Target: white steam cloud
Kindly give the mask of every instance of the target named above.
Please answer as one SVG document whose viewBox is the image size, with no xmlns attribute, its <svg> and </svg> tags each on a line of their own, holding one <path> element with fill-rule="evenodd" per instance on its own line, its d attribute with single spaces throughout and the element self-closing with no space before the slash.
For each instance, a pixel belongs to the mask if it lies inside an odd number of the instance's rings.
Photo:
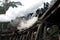
<svg viewBox="0 0 60 40">
<path fill-rule="evenodd" d="M 6 12 L 6 14 L 0 15 L 0 22 L 4 22 L 13 20 L 14 19 L 18 16 L 21 17 L 19 16 L 24 16 L 30 13 L 35 11 L 39 6 L 40 6 L 45 2 L 42 0 L 17 0 L 18 1 L 20 1 L 23 5 L 24 6 L 16 5 L 19 7 L 15 8 L 17 7 L 14 8 L 10 7 L 9 8 Z M 13 0 L 11 1 L 17 1 L 15 0 Z M 3 19 L 3 20 L 2 21 L 2 19 Z"/>
</svg>

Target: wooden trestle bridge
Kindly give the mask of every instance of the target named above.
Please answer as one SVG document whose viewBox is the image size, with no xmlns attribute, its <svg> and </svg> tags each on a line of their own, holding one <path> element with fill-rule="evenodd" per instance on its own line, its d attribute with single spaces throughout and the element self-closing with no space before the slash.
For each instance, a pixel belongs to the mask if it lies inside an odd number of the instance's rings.
<svg viewBox="0 0 60 40">
<path fill-rule="evenodd" d="M 5 32 L 0 32 L 0 40 L 60 40 L 60 36 L 59 36 L 60 35 L 59 32 L 60 32 L 59 28 L 60 28 L 60 18 L 59 17 L 60 17 L 60 0 L 58 0 L 53 4 L 53 6 L 50 7 L 49 9 L 47 9 L 47 11 L 38 19 L 38 21 L 33 25 L 33 27 L 30 28 L 21 32 L 13 31 L 11 30 L 12 32 L 7 32 L 6 34 Z M 53 32 L 49 33 L 48 31 L 49 31 L 49 28 L 51 28 L 52 30 L 51 30 Z M 55 29 L 56 31 L 54 31 Z M 48 31 L 47 30 L 48 30 Z"/>
</svg>

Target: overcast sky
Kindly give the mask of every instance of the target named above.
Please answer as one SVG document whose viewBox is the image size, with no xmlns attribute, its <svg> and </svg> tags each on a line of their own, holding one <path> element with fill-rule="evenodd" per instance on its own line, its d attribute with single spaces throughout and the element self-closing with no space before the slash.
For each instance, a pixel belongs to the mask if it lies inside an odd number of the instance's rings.
<svg viewBox="0 0 60 40">
<path fill-rule="evenodd" d="M 39 6 L 40 8 L 43 7 L 43 3 L 45 2 L 49 2 L 49 4 L 51 0 L 9 0 L 11 1 L 20 2 L 24 5 L 23 6 L 17 5 L 19 7 L 16 8 L 15 6 L 14 8 L 10 7 L 9 8 L 6 12 L 5 14 L 0 14 L 0 22 L 5 22 L 10 21 L 16 18 L 17 17 L 19 17 L 27 15 L 29 13 L 36 11 L 36 10 Z M 1 4 L 1 3 L 0 2 L 0 4 Z"/>
</svg>

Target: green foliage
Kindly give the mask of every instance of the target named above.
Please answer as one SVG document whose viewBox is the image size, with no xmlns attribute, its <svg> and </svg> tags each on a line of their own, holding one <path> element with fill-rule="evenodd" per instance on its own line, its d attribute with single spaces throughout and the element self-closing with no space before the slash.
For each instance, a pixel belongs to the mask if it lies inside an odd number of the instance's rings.
<svg viewBox="0 0 60 40">
<path fill-rule="evenodd" d="M 53 25 L 48 31 L 51 35 L 52 34 L 58 31 L 58 26 L 57 25 Z"/>
<path fill-rule="evenodd" d="M 0 21 L 0 31 L 2 29 L 6 29 L 8 24 L 10 23 L 8 22 L 3 22 L 1 23 Z"/>
<path fill-rule="evenodd" d="M 19 2 L 9 2 L 8 4 L 8 0 L 5 0 L 5 3 L 3 3 L 3 8 L 1 5 L 0 8 L 0 14 L 5 14 L 5 13 L 8 9 L 10 6 L 15 7 L 17 7 L 17 5 L 23 5 Z"/>
</svg>

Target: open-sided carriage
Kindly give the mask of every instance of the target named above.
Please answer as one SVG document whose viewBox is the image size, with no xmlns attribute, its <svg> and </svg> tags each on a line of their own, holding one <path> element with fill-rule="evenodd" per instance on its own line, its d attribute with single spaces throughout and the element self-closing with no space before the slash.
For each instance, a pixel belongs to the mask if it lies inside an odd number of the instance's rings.
<svg viewBox="0 0 60 40">
<path fill-rule="evenodd" d="M 24 31 L 18 32 L 17 28 L 16 30 L 12 30 L 11 29 L 9 30 L 9 29 L 3 30 L 3 29 L 1 29 L 1 32 L 0 32 L 0 38 L 1 40 L 60 40 L 59 38 L 59 32 L 60 32 L 60 30 L 59 29 L 60 27 L 59 26 L 60 26 L 60 18 L 59 18 L 60 17 L 60 14 L 59 14 L 60 13 L 59 11 L 60 11 L 60 0 L 57 0 L 54 4 L 54 5 L 50 7 L 49 9 L 48 8 L 46 12 L 44 12 L 44 13 L 39 19 L 31 28 L 22 31 Z M 56 20 L 57 19 L 57 20 Z M 3 25 L 2 25 L 3 26 Z M 3 28 L 3 27 L 2 28 Z"/>
</svg>

